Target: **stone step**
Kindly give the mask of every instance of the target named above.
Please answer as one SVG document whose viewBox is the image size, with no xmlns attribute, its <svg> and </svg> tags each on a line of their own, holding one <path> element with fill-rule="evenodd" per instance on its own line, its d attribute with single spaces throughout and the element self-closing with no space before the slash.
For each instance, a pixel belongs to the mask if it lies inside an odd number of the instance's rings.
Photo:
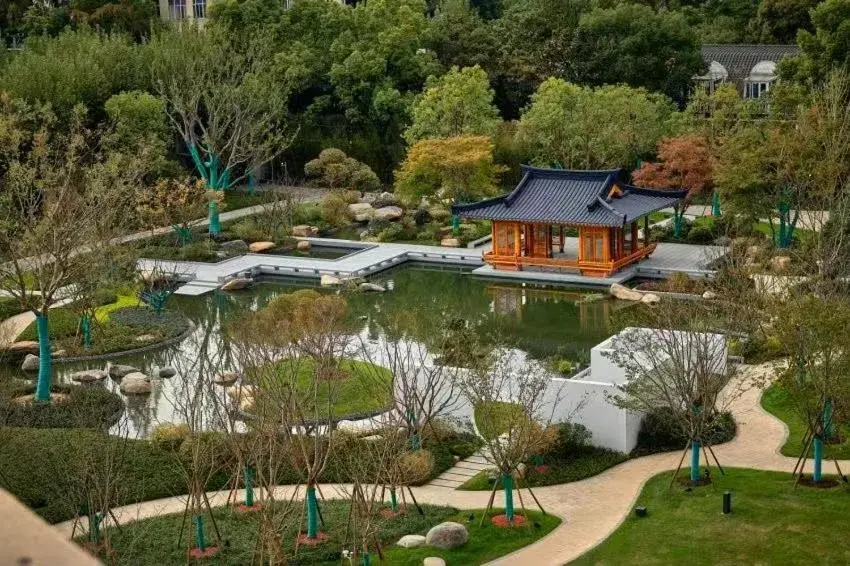
<svg viewBox="0 0 850 566">
<path fill-rule="evenodd" d="M 462 483 L 468 480 L 473 475 L 467 475 L 459 474 L 451 470 L 447 470 L 449 471 L 444 472 L 437 477 L 440 479 L 455 481 L 459 481 Z"/>
<path fill-rule="evenodd" d="M 467 470 L 480 471 L 492 467 L 492 464 L 482 464 L 474 462 L 466 461 L 459 461 L 454 467 Z"/>
<path fill-rule="evenodd" d="M 458 482 L 454 482 L 443 480 L 437 478 L 433 480 L 427 485 L 452 489 L 456 488 L 462 484 Z"/>
<path fill-rule="evenodd" d="M 472 469 L 468 468 L 464 468 L 456 466 L 443 473 L 449 473 L 460 476 L 467 477 L 472 477 L 476 475 L 481 470 Z"/>
<path fill-rule="evenodd" d="M 463 460 L 463 462 L 475 464 L 489 465 L 489 463 L 483 456 L 477 455 L 473 455 Z"/>
</svg>

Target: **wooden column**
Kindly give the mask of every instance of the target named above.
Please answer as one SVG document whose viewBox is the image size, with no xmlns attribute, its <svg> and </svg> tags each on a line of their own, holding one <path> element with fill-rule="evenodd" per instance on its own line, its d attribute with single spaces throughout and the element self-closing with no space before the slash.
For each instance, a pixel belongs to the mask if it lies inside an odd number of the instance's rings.
<svg viewBox="0 0 850 566">
<path fill-rule="evenodd" d="M 611 228 L 606 228 L 603 233 L 603 258 L 602 258 L 604 262 L 611 262 L 611 253 L 610 255 L 611 247 Z"/>
<path fill-rule="evenodd" d="M 564 246 L 564 227 L 562 224 L 560 227 L 559 245 L 559 249 L 560 253 L 565 253 Z"/>
<path fill-rule="evenodd" d="M 649 244 L 649 216 L 645 216 L 644 219 L 644 247 L 647 247 Z"/>
<path fill-rule="evenodd" d="M 635 220 L 631 225 L 631 246 L 630 253 L 633 253 L 637 251 L 639 242 L 638 239 L 638 225 Z"/>
<path fill-rule="evenodd" d="M 514 255 L 518 258 L 521 254 L 521 240 L 520 229 L 521 225 L 518 223 L 514 223 Z"/>
</svg>

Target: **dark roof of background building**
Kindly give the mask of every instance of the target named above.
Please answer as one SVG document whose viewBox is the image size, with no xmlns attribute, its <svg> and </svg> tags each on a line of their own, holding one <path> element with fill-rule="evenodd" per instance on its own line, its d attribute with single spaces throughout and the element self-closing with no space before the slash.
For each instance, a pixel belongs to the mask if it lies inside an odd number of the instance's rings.
<svg viewBox="0 0 850 566">
<path fill-rule="evenodd" d="M 784 56 L 793 55 L 800 51 L 797 45 L 769 45 L 747 44 L 704 44 L 701 49 L 702 57 L 708 66 L 713 60 L 722 65 L 728 73 L 728 80 L 742 80 L 748 76 L 755 65 L 762 61 L 772 61 L 778 63 Z"/>
<path fill-rule="evenodd" d="M 584 171 L 537 168 L 522 165 L 523 178 L 514 190 L 509 194 L 475 203 L 455 205 L 451 211 L 461 217 L 508 221 L 619 227 L 649 213 L 675 205 L 685 196 L 686 191 L 677 191 L 637 188 L 618 181 L 622 174 L 622 170 Z M 615 183 L 621 190 L 620 196 L 608 196 Z"/>
</svg>

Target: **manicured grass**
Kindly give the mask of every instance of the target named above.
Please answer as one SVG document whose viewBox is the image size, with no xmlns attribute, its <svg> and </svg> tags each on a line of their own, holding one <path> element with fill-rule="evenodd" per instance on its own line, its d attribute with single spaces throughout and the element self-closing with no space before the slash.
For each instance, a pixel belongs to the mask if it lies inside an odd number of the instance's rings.
<svg viewBox="0 0 850 566">
<path fill-rule="evenodd" d="M 104 322 L 108 321 L 112 312 L 120 309 L 132 307 L 138 307 L 140 303 L 139 298 L 135 295 L 124 294 L 126 295 L 118 295 L 116 301 L 99 307 L 95 309 L 95 319 L 99 322 Z"/>
<path fill-rule="evenodd" d="M 256 192 L 250 195 L 247 191 L 239 190 L 227 190 L 224 196 L 224 211 L 230 211 L 265 203 L 269 201 L 269 195 L 266 195 L 262 192 Z"/>
<path fill-rule="evenodd" d="M 779 384 L 772 384 L 763 394 L 761 402 L 764 409 L 784 422 L 788 426 L 789 432 L 788 439 L 781 449 L 782 454 L 788 456 L 799 457 L 803 448 L 802 444 L 806 429 L 805 421 L 800 418 L 786 392 Z M 850 458 L 850 426 L 846 425 L 840 427 L 839 434 L 845 441 L 839 444 L 824 443 L 824 458 L 831 458 L 846 459 Z M 811 457 L 811 446 L 808 453 Z"/>
<path fill-rule="evenodd" d="M 480 564 L 529 544 L 548 533 L 560 523 L 560 519 L 535 513 L 528 515 L 538 526 L 509 529 L 499 529 L 486 520 L 483 527 L 478 526 L 482 510 L 459 512 L 451 507 L 423 506 L 425 517 L 421 516 L 412 509 L 404 514 L 389 520 L 375 516 L 376 531 L 381 540 L 385 553 L 385 560 L 381 563 L 373 552 L 372 563 L 399 566 L 419 566 L 426 556 L 442 556 L 450 566 L 470 566 Z M 111 532 L 111 541 L 119 564 L 146 566 L 186 563 L 186 537 L 179 547 L 176 542 L 183 514 L 174 514 L 124 525 L 120 531 Z M 218 555 L 203 562 L 212 565 L 240 565 L 253 563 L 257 546 L 258 515 L 254 513 L 241 513 L 222 507 L 213 509 L 225 546 Z M 328 500 L 320 503 L 325 525 L 322 530 L 329 535 L 328 541 L 314 547 L 302 545 L 297 556 L 299 564 L 340 564 L 341 549 L 351 549 L 352 542 L 344 540 L 349 505 L 348 501 Z M 403 535 L 416 533 L 425 534 L 430 527 L 446 520 L 453 520 L 467 524 L 470 534 L 470 541 L 460 548 L 444 551 L 433 548 L 404 549 L 393 544 Z M 295 502 L 293 511 L 283 523 L 281 542 L 288 559 L 293 559 L 301 503 Z M 208 525 L 207 536 L 210 544 L 214 544 L 212 527 Z M 473 523 L 467 523 L 470 513 L 474 516 Z"/>
<path fill-rule="evenodd" d="M 348 359 L 340 361 L 341 378 L 319 381 L 316 396 L 316 402 L 321 407 L 326 407 L 329 400 L 332 400 L 332 410 L 334 417 L 367 413 L 387 407 L 391 401 L 391 387 L 392 375 L 389 369 L 366 362 Z M 315 367 L 313 361 L 305 358 L 298 360 L 297 367 L 292 360 L 284 360 L 275 364 L 283 376 L 295 369 L 297 373 L 297 385 L 305 394 L 309 392 L 315 380 Z M 251 372 L 246 376 L 251 380 Z"/>
<path fill-rule="evenodd" d="M 521 406 L 515 403 L 511 403 L 498 401 L 480 403 L 474 407 L 474 415 L 475 423 L 481 436 L 486 439 L 496 438 L 510 429 L 512 424 L 518 422 L 523 416 L 523 410 Z"/>
<path fill-rule="evenodd" d="M 535 465 L 528 464 L 525 478 L 521 485 L 535 487 L 568 483 L 594 476 L 628 459 L 626 454 L 591 446 L 585 446 L 579 453 L 567 457 L 551 455 L 544 456 L 542 460 L 542 467 L 538 469 Z M 494 485 L 488 481 L 489 472 L 482 471 L 463 484 L 459 489 L 474 491 L 490 491 Z M 498 482 L 498 488 L 502 489 L 502 481 L 500 476 Z"/>
<path fill-rule="evenodd" d="M 599 546 L 571 564 L 603 566 L 624 564 L 641 565 L 735 565 L 845 564 L 850 563 L 850 549 L 847 545 L 845 528 L 850 491 L 845 487 L 830 489 L 794 488 L 791 474 L 741 469 L 727 469 L 725 476 L 713 475 L 714 483 L 688 492 L 679 485 L 669 488 L 670 471 L 649 480 L 636 502 L 648 508 L 648 516 L 640 519 L 631 512 L 623 524 Z M 732 491 L 732 514 L 721 514 L 722 493 Z"/>
</svg>

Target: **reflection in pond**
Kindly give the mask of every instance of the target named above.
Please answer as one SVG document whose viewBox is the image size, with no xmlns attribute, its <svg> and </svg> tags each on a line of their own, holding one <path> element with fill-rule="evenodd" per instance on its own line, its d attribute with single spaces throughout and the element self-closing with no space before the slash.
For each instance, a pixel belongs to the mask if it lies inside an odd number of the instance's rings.
<svg viewBox="0 0 850 566">
<path fill-rule="evenodd" d="M 429 345 L 444 344 L 446 333 L 460 320 L 464 327 L 499 344 L 517 348 L 538 359 L 554 356 L 586 361 L 591 347 L 610 335 L 608 324 L 611 313 L 624 305 L 585 290 L 547 285 L 495 282 L 475 277 L 462 270 L 407 266 L 383 273 L 372 279 L 390 289 L 384 293 L 357 293 L 349 298 L 349 321 L 351 332 L 367 340 L 394 340 L 403 336 Z M 249 290 L 232 293 L 217 292 L 198 297 L 173 296 L 166 308 L 182 311 L 196 326 L 189 337 L 179 344 L 138 355 L 115 358 L 116 363 L 134 365 L 153 377 L 161 367 L 172 366 L 178 374 L 170 379 L 155 380 L 152 395 L 127 399 L 127 417 L 135 435 L 148 435 L 153 427 L 162 422 L 192 422 L 199 427 L 218 426 L 228 417 L 222 408 L 229 405 L 227 390 L 212 383 L 210 372 L 235 368 L 237 363 L 230 342 L 221 330 L 228 321 L 263 306 L 275 296 L 311 285 L 303 280 L 277 280 L 262 282 Z M 61 382 L 73 371 L 104 366 L 105 361 L 55 364 L 55 373 Z M 28 377 L 18 368 L 2 367 L 3 377 Z M 108 379 L 101 386 L 117 389 L 117 383 Z"/>
</svg>

